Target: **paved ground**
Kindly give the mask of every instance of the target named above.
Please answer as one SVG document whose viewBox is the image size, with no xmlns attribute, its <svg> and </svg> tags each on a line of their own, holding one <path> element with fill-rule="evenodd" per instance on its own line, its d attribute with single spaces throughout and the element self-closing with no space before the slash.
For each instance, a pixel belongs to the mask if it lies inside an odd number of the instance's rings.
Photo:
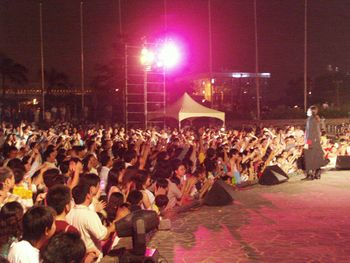
<svg viewBox="0 0 350 263">
<path fill-rule="evenodd" d="M 151 245 L 158 248 L 161 255 L 167 258 L 168 262 L 321 262 L 350 262 L 350 171 L 330 171 L 325 173 L 320 181 L 301 181 L 299 177 L 292 178 L 289 182 L 274 186 L 256 186 L 238 191 L 233 205 L 222 207 L 202 207 L 197 211 L 185 213 L 172 222 L 172 231 L 158 231 L 152 240 Z"/>
</svg>

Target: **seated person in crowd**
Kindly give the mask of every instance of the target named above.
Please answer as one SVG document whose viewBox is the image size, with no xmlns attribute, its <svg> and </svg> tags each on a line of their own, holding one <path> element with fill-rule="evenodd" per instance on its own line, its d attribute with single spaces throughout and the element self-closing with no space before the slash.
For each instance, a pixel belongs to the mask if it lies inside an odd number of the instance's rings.
<svg viewBox="0 0 350 263">
<path fill-rule="evenodd" d="M 3 258 L 7 258 L 10 247 L 13 242 L 18 242 L 22 236 L 22 220 L 24 211 L 22 205 L 15 201 L 13 202 L 9 202 L 5 204 L 2 208 L 0 212 L 0 254 Z"/>
<path fill-rule="evenodd" d="M 48 241 L 55 232 L 56 228 L 55 223 L 54 213 L 51 208 L 42 206 L 37 206 L 31 208 L 24 214 L 22 223 L 23 225 L 23 236 L 21 241 L 12 244 L 9 252 L 8 259 L 10 263 L 39 263 L 39 252 Z"/>
<path fill-rule="evenodd" d="M 52 237 L 42 253 L 42 263 L 81 263 L 83 262 L 88 263 L 93 262 L 97 258 L 97 254 L 93 252 L 87 253 L 85 245 L 81 238 L 79 234 L 73 233 L 61 233 Z"/>
<path fill-rule="evenodd" d="M 100 261 L 102 257 L 101 241 L 107 239 L 115 230 L 115 224 L 113 223 L 106 228 L 102 223 L 99 217 L 96 212 L 88 208 L 91 204 L 96 193 L 94 187 L 83 181 L 76 186 L 73 190 L 73 195 L 75 206 L 71 210 L 66 217 L 67 222 L 75 227 L 79 231 L 87 249 L 88 250 L 94 250 L 98 251 L 98 257 Z"/>
<path fill-rule="evenodd" d="M 71 191 L 67 186 L 63 185 L 56 185 L 51 187 L 48 192 L 46 196 L 46 204 L 55 210 L 56 214 L 56 229 L 55 234 L 62 232 L 66 232 L 75 233 L 80 235 L 79 231 L 73 226 L 67 223 L 66 219 L 66 215 L 68 214 L 71 209 L 72 203 Z"/>
</svg>

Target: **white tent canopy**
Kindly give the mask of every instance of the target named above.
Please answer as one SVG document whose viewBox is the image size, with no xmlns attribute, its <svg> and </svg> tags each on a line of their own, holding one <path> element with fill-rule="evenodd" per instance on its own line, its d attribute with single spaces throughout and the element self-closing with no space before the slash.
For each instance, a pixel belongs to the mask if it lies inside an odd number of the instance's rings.
<svg viewBox="0 0 350 263">
<path fill-rule="evenodd" d="M 221 120 L 225 123 L 225 113 L 220 111 L 214 110 L 210 108 L 204 106 L 198 103 L 194 100 L 193 100 L 186 92 L 180 99 L 166 108 L 165 117 L 174 118 L 180 122 L 183 120 L 190 118 L 203 117 L 207 117 L 216 118 Z M 157 118 L 163 117 L 163 115 L 161 114 L 154 115 L 150 114 L 152 119 Z"/>
</svg>

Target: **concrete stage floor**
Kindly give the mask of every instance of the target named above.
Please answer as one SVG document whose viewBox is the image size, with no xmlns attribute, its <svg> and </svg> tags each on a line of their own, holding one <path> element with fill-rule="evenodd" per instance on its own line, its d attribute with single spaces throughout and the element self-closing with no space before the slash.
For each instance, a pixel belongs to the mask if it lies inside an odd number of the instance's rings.
<svg viewBox="0 0 350 263">
<path fill-rule="evenodd" d="M 195 211 L 184 213 L 172 222 L 172 231 L 157 231 L 151 242 L 152 246 L 158 248 L 159 252 L 170 262 L 304 262 L 350 262 L 350 171 L 328 171 L 323 173 L 321 180 L 309 181 L 301 181 L 301 177 L 291 178 L 289 182 L 273 186 L 266 186 L 256 185 L 236 192 L 236 197 L 233 204 L 225 207 L 202 207 Z"/>
</svg>

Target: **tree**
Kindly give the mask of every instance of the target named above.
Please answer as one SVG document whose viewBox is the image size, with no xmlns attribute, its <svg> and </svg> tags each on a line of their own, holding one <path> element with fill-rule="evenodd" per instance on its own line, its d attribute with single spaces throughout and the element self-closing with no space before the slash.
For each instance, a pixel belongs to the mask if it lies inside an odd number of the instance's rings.
<svg viewBox="0 0 350 263">
<path fill-rule="evenodd" d="M 62 88 L 67 89 L 72 86 L 71 85 L 69 81 L 69 77 L 64 73 L 62 72 L 58 72 L 56 69 L 52 68 L 51 69 L 47 71 L 46 69 L 44 72 L 45 80 L 47 87 L 47 92 L 50 93 L 51 93 L 52 89 L 55 88 Z"/>
<path fill-rule="evenodd" d="M 118 114 L 114 115 L 120 122 L 123 118 L 124 114 L 125 78 L 125 70 L 124 66 L 125 62 L 124 51 L 125 46 L 121 39 L 115 44 L 113 46 L 115 57 L 111 59 L 108 63 L 96 65 L 96 74 L 91 84 L 94 89 L 93 94 L 93 103 L 94 113 L 96 114 L 97 111 L 104 111 L 105 107 L 112 106 Z"/>
<path fill-rule="evenodd" d="M 322 103 L 327 102 L 332 104 L 339 108 L 340 108 L 349 102 L 350 96 L 348 89 L 350 85 L 350 78 L 349 74 L 342 71 L 335 67 L 335 69 L 329 64 L 328 70 L 316 78 L 315 83 L 315 87 L 313 95 L 317 103 Z"/>
<path fill-rule="evenodd" d="M 16 84 L 22 85 L 28 82 L 27 75 L 28 71 L 26 67 L 16 62 L 12 59 L 3 54 L 0 54 L 0 71 L 1 79 L 2 97 L 4 97 L 6 92 L 6 87 L 7 81 L 9 81 Z"/>
</svg>

